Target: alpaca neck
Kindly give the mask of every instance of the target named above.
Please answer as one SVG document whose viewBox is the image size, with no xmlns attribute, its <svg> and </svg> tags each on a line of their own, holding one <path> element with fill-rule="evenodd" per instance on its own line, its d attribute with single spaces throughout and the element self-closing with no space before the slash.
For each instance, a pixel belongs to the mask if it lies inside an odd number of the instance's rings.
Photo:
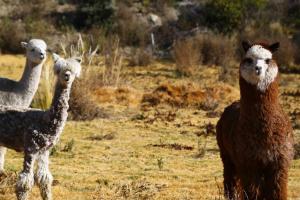
<svg viewBox="0 0 300 200">
<path fill-rule="evenodd" d="M 241 106 L 241 114 L 247 116 L 251 117 L 252 119 L 263 118 L 270 116 L 270 114 L 274 113 L 274 111 L 276 111 L 279 106 L 278 97 L 278 86 L 277 77 L 274 82 L 272 82 L 264 92 L 260 91 L 256 86 L 251 84 L 247 82 L 241 77 L 240 78 L 240 90 L 241 98 L 240 102 Z"/>
<path fill-rule="evenodd" d="M 53 134 L 60 133 L 63 127 L 65 122 L 67 119 L 68 113 L 67 113 L 69 106 L 68 102 L 70 95 L 70 91 L 71 85 L 68 85 L 68 87 L 63 87 L 58 83 L 56 83 L 55 92 L 52 102 L 49 112 L 50 116 L 50 120 L 53 126 L 54 130 L 58 130 Z"/>
<path fill-rule="evenodd" d="M 24 101 L 24 106 L 29 106 L 32 100 L 34 95 L 37 90 L 39 84 L 42 67 L 43 63 L 37 64 L 32 63 L 32 62 L 27 59 L 26 61 L 26 65 L 22 76 L 19 82 L 18 82 L 16 90 L 20 92 L 22 95 L 25 102 Z"/>
</svg>

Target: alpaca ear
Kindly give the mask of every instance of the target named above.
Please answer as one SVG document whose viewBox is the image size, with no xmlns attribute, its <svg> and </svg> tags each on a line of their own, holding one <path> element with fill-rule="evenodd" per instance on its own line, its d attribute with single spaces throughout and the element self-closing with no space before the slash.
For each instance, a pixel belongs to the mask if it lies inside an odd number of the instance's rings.
<svg viewBox="0 0 300 200">
<path fill-rule="evenodd" d="M 82 58 L 80 57 L 76 57 L 75 60 L 81 64 L 82 60 Z"/>
<path fill-rule="evenodd" d="M 269 46 L 269 48 L 272 53 L 276 52 L 279 48 L 280 47 L 280 43 L 278 42 L 275 43 Z"/>
<path fill-rule="evenodd" d="M 247 52 L 250 47 L 252 46 L 250 42 L 248 41 L 242 41 L 242 46 L 245 52 Z"/>
<path fill-rule="evenodd" d="M 54 53 L 52 49 L 51 48 L 47 48 L 46 51 L 53 54 Z"/>
<path fill-rule="evenodd" d="M 21 46 L 26 49 L 28 45 L 28 43 L 26 42 L 21 42 Z"/>
<path fill-rule="evenodd" d="M 52 56 L 55 64 L 60 58 L 60 56 L 58 54 L 54 53 L 52 53 Z"/>
<path fill-rule="evenodd" d="M 54 74 L 56 74 L 56 75 L 60 73 L 61 67 L 61 63 L 57 61 L 61 58 L 60 57 L 58 54 L 54 53 L 52 53 L 52 55 L 54 62 Z"/>
</svg>

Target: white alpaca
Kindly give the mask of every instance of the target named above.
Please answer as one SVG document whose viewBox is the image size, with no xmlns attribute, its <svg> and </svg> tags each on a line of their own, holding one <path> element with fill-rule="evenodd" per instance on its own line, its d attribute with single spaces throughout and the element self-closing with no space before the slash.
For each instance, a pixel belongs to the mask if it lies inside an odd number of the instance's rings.
<svg viewBox="0 0 300 200">
<path fill-rule="evenodd" d="M 38 39 L 32 39 L 27 43 L 22 41 L 21 44 L 26 50 L 26 65 L 22 77 L 19 81 L 16 81 L 4 78 L 0 78 L 0 105 L 14 106 L 25 107 L 29 107 L 38 87 L 43 64 L 46 59 L 46 51 L 47 47 L 46 43 L 42 40 Z M 6 148 L 0 146 L 0 172 L 4 172 L 4 159 L 6 151 Z"/>
<path fill-rule="evenodd" d="M 20 174 L 16 186 L 16 194 L 18 200 L 26 200 L 30 190 L 34 184 L 34 163 L 37 159 L 37 170 L 35 174 L 35 179 L 40 189 L 41 195 L 44 200 L 50 200 L 52 195 L 51 194 L 52 176 L 49 170 L 49 151 L 57 142 L 64 127 L 68 115 L 67 111 L 69 107 L 68 103 L 71 87 L 75 77 L 79 76 L 81 68 L 80 64 L 80 60 L 74 58 L 66 59 L 60 58 L 57 54 L 53 54 L 54 62 L 55 60 L 54 70 L 57 77 L 55 92 L 50 109 L 46 111 L 28 108 L 14 108 L 10 106 L 0 106 L 0 145 L 1 145 L 14 150 L 24 152 L 24 161 L 23 170 Z"/>
</svg>

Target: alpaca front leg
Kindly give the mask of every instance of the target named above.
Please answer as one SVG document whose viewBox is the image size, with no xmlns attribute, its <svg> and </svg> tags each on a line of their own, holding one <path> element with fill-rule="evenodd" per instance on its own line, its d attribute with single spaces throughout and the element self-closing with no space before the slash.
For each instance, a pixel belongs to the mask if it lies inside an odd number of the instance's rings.
<svg viewBox="0 0 300 200">
<path fill-rule="evenodd" d="M 0 146 L 0 173 L 4 173 L 4 166 L 5 158 L 6 150 L 8 150 L 4 147 Z"/>
<path fill-rule="evenodd" d="M 16 191 L 17 199 L 20 200 L 27 200 L 28 194 L 34 184 L 34 177 L 33 170 L 35 158 L 35 155 L 29 153 L 25 153 L 24 163 L 23 170 L 20 174 L 16 185 Z"/>
<path fill-rule="evenodd" d="M 270 169 L 266 171 L 264 178 L 265 178 L 265 183 L 263 188 L 262 197 L 260 198 L 267 200 L 287 200 L 287 189 L 288 173 L 286 168 L 280 168 L 282 169 L 272 170 Z"/>
<path fill-rule="evenodd" d="M 51 200 L 52 198 L 51 188 L 53 180 L 52 174 L 51 173 L 49 169 L 49 151 L 45 151 L 38 156 L 37 165 L 37 171 L 35 175 L 35 178 L 39 186 L 40 192 L 43 199 L 44 200 Z"/>
<path fill-rule="evenodd" d="M 237 199 L 237 188 L 236 190 L 237 184 L 237 179 L 234 165 L 233 164 L 229 159 L 229 158 L 221 154 L 222 162 L 223 160 L 224 170 L 224 196 L 229 200 L 233 200 Z"/>
<path fill-rule="evenodd" d="M 241 192 L 242 198 L 240 199 L 247 200 L 260 200 L 261 190 L 261 175 L 254 172 L 252 173 L 248 173 L 250 172 L 246 170 L 241 172 L 242 178 L 241 176 L 241 181 L 242 185 Z"/>
</svg>

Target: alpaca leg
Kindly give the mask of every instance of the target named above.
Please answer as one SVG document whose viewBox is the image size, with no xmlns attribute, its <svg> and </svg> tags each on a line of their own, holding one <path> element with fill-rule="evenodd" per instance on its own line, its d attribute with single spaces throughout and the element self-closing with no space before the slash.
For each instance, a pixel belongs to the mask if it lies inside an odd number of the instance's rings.
<svg viewBox="0 0 300 200">
<path fill-rule="evenodd" d="M 224 195 L 227 199 L 232 200 L 237 199 L 237 192 L 236 188 L 237 184 L 237 179 L 234 165 L 233 164 L 226 156 L 222 155 L 221 156 L 224 167 Z"/>
<path fill-rule="evenodd" d="M 38 159 L 36 176 L 35 178 L 39 186 L 42 198 L 44 199 L 42 200 L 51 200 L 52 198 L 51 188 L 53 179 L 51 172 L 50 174 L 49 165 L 49 151 L 46 151 L 39 155 Z"/>
<path fill-rule="evenodd" d="M 241 199 L 248 200 L 260 200 L 261 190 L 261 182 L 260 184 L 261 176 L 257 174 L 246 173 L 248 172 L 246 171 L 245 171 L 241 173 L 245 175 L 241 178 L 242 188 L 241 195 L 244 197 Z"/>
<path fill-rule="evenodd" d="M 265 182 L 262 193 L 262 198 L 266 200 L 287 200 L 287 182 L 288 178 L 287 171 L 286 169 L 274 170 L 268 169 L 270 170 L 266 170 L 265 177 Z"/>
<path fill-rule="evenodd" d="M 16 191 L 17 199 L 20 200 L 26 200 L 28 196 L 28 194 L 31 188 L 33 187 L 34 183 L 33 166 L 34 168 L 35 155 L 29 153 L 25 153 L 24 163 L 23 170 L 20 174 L 16 185 Z"/>
<path fill-rule="evenodd" d="M 8 150 L 4 147 L 0 146 L 0 173 L 4 173 L 4 166 L 5 158 L 6 150 Z"/>
</svg>

